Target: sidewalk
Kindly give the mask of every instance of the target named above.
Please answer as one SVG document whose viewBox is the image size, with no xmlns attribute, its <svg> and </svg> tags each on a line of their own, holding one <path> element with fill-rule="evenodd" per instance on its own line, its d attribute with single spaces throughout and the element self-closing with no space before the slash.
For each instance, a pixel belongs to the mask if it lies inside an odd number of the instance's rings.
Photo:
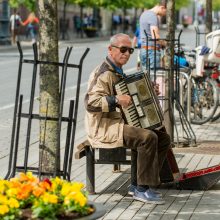
<svg viewBox="0 0 220 220">
<path fill-rule="evenodd" d="M 153 220 L 170 220 L 174 219 L 183 220 L 215 220 L 220 218 L 220 181 L 207 191 L 197 190 L 181 190 L 177 189 L 175 184 L 162 185 L 159 189 L 163 196 L 166 202 L 164 205 L 157 205 L 147 204 L 133 200 L 133 198 L 127 194 L 130 183 L 130 167 L 126 165 L 121 166 L 121 172 L 117 173 L 113 172 L 113 166 L 104 164 L 96 164 L 95 173 L 96 195 L 89 195 L 90 200 L 104 204 L 107 210 L 106 215 L 100 219 L 105 220 L 146 220 L 144 219 Z M 214 123 L 207 123 L 203 125 L 192 125 L 193 129 L 197 136 L 198 147 L 181 147 L 183 146 L 173 148 L 176 160 L 181 173 L 184 173 L 210 167 L 215 165 L 219 165 L 220 159 L 220 137 L 219 133 L 220 129 L 220 119 Z M 86 184 L 86 162 L 84 157 L 80 160 L 76 160 L 74 159 L 71 179 L 82 182 Z M 80 135 L 78 133 L 75 146 L 84 140 L 86 135 L 84 130 L 81 130 Z M 83 118 L 78 126 L 81 128 L 83 122 Z"/>
<path fill-rule="evenodd" d="M 96 165 L 96 195 L 90 195 L 89 198 L 93 201 L 103 203 L 107 209 L 107 214 L 101 219 L 106 220 L 113 220 L 117 219 L 122 220 L 127 220 L 131 219 L 136 220 L 145 220 L 143 219 L 154 220 L 170 220 L 174 219 L 185 220 L 213 220 L 220 219 L 220 181 L 207 191 L 187 190 L 181 190 L 177 189 L 175 184 L 163 185 L 159 188 L 166 202 L 165 205 L 158 205 L 146 204 L 135 200 L 127 194 L 130 181 L 130 170 L 129 166 L 122 166 L 122 171 L 119 173 L 112 172 L 113 167 L 110 165 Z M 178 147 L 173 148 L 180 172 L 184 173 L 218 165 L 220 161 L 220 138 L 216 135 L 211 142 L 211 137 L 213 137 L 213 129 L 219 134 L 220 128 L 219 120 L 215 125 L 211 124 L 207 124 L 194 127 L 195 131 L 200 131 L 202 135 L 198 137 L 199 146 L 195 147 Z M 80 161 L 80 165 L 76 165 L 73 172 L 75 178 L 85 182 L 85 161 Z"/>
<path fill-rule="evenodd" d="M 112 165 L 104 165 L 96 164 L 96 177 L 95 181 L 96 185 L 96 195 L 89 195 L 89 199 L 96 202 L 104 204 L 107 211 L 106 215 L 100 219 L 107 220 L 131 220 L 129 219 L 142 220 L 146 219 L 150 220 L 165 219 L 170 220 L 174 219 L 185 220 L 215 220 L 220 218 L 220 181 L 207 191 L 187 190 L 181 190 L 177 189 L 175 184 L 163 185 L 159 188 L 166 202 L 164 205 L 157 205 L 147 204 L 133 200 L 133 198 L 127 194 L 130 181 L 130 167 L 125 165 L 121 166 L 121 172 L 114 174 Z M 184 173 L 205 168 L 219 164 L 220 158 L 220 142 L 215 142 L 215 151 L 209 149 L 210 145 L 208 143 L 206 149 L 198 147 L 174 148 L 175 156 L 181 173 Z M 74 159 L 72 175 L 72 179 L 86 183 L 86 178 L 85 169 L 86 171 L 85 157 L 79 161 Z M 211 131 L 204 129 L 200 125 L 200 129 L 204 132 L 204 139 L 210 135 Z M 217 129 L 220 129 L 219 124 Z"/>
</svg>

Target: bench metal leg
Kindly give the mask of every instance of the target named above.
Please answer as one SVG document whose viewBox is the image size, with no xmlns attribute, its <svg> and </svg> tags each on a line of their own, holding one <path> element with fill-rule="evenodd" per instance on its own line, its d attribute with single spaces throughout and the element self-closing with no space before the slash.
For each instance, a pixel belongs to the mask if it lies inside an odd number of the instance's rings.
<svg viewBox="0 0 220 220">
<path fill-rule="evenodd" d="M 90 195 L 91 194 L 95 194 L 95 167 L 94 158 L 95 160 L 94 153 L 94 149 L 91 148 L 93 147 L 87 146 L 85 147 L 86 155 L 86 188 Z"/>
<path fill-rule="evenodd" d="M 121 172 L 121 168 L 120 164 L 113 164 L 113 172 L 116 173 Z"/>
</svg>

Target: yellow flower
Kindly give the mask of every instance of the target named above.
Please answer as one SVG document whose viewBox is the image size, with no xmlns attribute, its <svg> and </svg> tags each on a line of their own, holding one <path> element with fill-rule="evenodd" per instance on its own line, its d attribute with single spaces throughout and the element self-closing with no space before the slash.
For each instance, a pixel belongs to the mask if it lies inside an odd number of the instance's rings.
<svg viewBox="0 0 220 220">
<path fill-rule="evenodd" d="M 52 180 L 52 189 L 54 192 L 57 188 L 58 190 L 58 187 L 63 185 L 64 184 L 64 180 L 63 180 L 58 177 L 56 177 L 56 178 Z"/>
<path fill-rule="evenodd" d="M 0 215 L 4 215 L 9 212 L 9 207 L 6 205 L 0 205 Z"/>
<path fill-rule="evenodd" d="M 16 199 L 12 198 L 11 197 L 8 201 L 8 204 L 10 208 L 18 208 L 19 207 L 19 203 Z"/>
<path fill-rule="evenodd" d="M 0 185 L 0 193 L 3 194 L 5 190 L 5 186 L 4 185 Z"/>
<path fill-rule="evenodd" d="M 61 191 L 61 195 L 65 196 L 72 192 L 80 192 L 84 186 L 84 184 L 82 183 L 75 182 L 73 183 L 65 182 L 62 187 Z"/>
<path fill-rule="evenodd" d="M 72 192 L 66 196 L 64 200 L 64 204 L 67 205 L 71 202 L 69 201 L 74 201 L 74 202 L 79 204 L 81 207 L 85 206 L 87 202 L 87 198 L 82 194 L 84 193 L 78 192 Z"/>
<path fill-rule="evenodd" d="M 72 188 L 71 186 L 72 191 L 79 192 L 82 188 L 83 190 L 84 184 L 83 183 L 75 182 L 73 183 L 72 184 Z"/>
<path fill-rule="evenodd" d="M 61 195 L 65 196 L 69 194 L 71 191 L 71 184 L 67 182 L 66 182 L 62 185 L 61 194 Z"/>
<path fill-rule="evenodd" d="M 6 196 L 2 195 L 0 195 L 0 204 L 4 204 L 2 205 L 7 204 L 7 203 L 8 200 Z"/>
<path fill-rule="evenodd" d="M 0 180 L 0 193 L 3 194 L 4 192 L 8 187 L 9 186 L 8 181 L 4 180 Z"/>
<path fill-rule="evenodd" d="M 57 184 L 58 185 L 62 185 L 63 184 L 63 180 L 58 177 L 56 177 L 53 182 Z"/>
<path fill-rule="evenodd" d="M 76 193 L 75 201 L 78 202 L 81 207 L 85 206 L 86 202 L 87 204 L 87 199 L 81 192 L 77 192 L 79 193 Z"/>
<path fill-rule="evenodd" d="M 53 194 L 45 193 L 42 197 L 44 203 L 49 203 L 56 204 L 58 201 L 58 197 L 57 196 Z"/>
<path fill-rule="evenodd" d="M 18 193 L 18 189 L 14 188 L 11 188 L 6 191 L 7 196 L 12 197 L 16 196 Z"/>
<path fill-rule="evenodd" d="M 32 172 L 27 172 L 26 175 L 28 178 L 33 178 L 33 176 Z"/>
</svg>

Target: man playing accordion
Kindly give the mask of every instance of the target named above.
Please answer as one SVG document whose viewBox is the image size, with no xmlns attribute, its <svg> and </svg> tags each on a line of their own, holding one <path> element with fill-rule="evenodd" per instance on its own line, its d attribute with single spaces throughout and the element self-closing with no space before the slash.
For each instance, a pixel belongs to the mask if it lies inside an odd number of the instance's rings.
<svg viewBox="0 0 220 220">
<path fill-rule="evenodd" d="M 132 47 L 132 42 L 128 35 L 120 33 L 111 37 L 109 46 L 108 47 L 108 55 L 103 63 L 102 63 L 91 73 L 88 85 L 88 90 L 85 99 L 86 115 L 85 120 L 88 139 L 93 148 L 115 148 L 124 146 L 131 149 L 132 170 L 131 175 L 131 185 L 128 193 L 133 196 L 134 199 L 148 203 L 159 204 L 164 204 L 161 193 L 150 188 L 157 186 L 161 183 L 159 174 L 171 143 L 169 135 L 165 132 L 155 130 L 151 130 L 133 126 L 126 124 L 120 111 L 119 107 L 128 108 L 132 101 L 131 96 L 127 95 L 115 95 L 114 86 L 115 84 L 126 76 L 123 72 L 122 67 L 129 59 L 134 50 Z"/>
</svg>

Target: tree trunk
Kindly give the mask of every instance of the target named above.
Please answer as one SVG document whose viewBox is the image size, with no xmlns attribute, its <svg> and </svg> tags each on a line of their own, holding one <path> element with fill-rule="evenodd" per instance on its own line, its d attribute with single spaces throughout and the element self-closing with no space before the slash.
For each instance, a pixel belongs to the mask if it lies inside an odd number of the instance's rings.
<svg viewBox="0 0 220 220">
<path fill-rule="evenodd" d="M 124 34 L 126 31 L 126 24 L 125 21 L 126 23 L 125 19 L 127 14 L 127 12 L 126 8 L 123 8 L 123 12 L 122 25 L 122 29 Z"/>
<path fill-rule="evenodd" d="M 81 26 L 80 36 L 81 35 L 80 37 L 83 38 L 84 25 L 83 18 L 83 6 L 80 5 L 80 14 Z"/>
<path fill-rule="evenodd" d="M 61 23 L 62 27 L 60 27 L 62 31 L 62 40 L 65 40 L 65 36 L 67 32 L 67 27 L 66 23 L 67 25 L 66 21 L 67 23 L 66 18 L 66 11 L 67 1 L 64 1 L 63 10 L 63 19 L 61 19 Z"/>
<path fill-rule="evenodd" d="M 58 62 L 58 29 L 57 6 L 57 0 L 46 0 L 48 1 L 39 0 L 38 2 L 40 23 L 39 42 L 39 52 L 40 60 Z M 59 136 L 58 121 L 44 120 L 40 120 L 40 160 L 39 165 L 42 172 L 51 172 L 55 174 L 60 168 L 60 143 Z M 40 66 L 40 101 L 39 110 L 40 116 L 46 116 L 51 117 L 58 118 L 59 112 L 59 70 L 58 66 L 44 64 Z"/>
<path fill-rule="evenodd" d="M 175 22 L 173 18 L 175 18 L 175 1 L 173 0 L 168 0 L 167 3 L 167 13 L 166 17 L 167 25 L 167 34 L 166 38 L 168 41 L 167 48 L 168 52 L 167 57 L 168 55 L 167 63 L 168 61 L 167 65 L 168 71 L 166 71 L 165 90 L 165 96 L 167 101 L 165 103 L 165 112 L 164 116 L 165 120 L 165 125 L 167 132 L 170 135 L 172 142 L 174 138 L 174 128 L 173 107 L 173 101 L 174 95 L 173 97 L 174 87 L 174 69 L 173 71 L 174 63 L 174 49 L 175 29 Z"/>
<path fill-rule="evenodd" d="M 212 1 L 208 0 L 206 0 L 206 33 L 208 33 L 212 32 Z"/>
<path fill-rule="evenodd" d="M 111 16 L 111 35 L 113 35 L 114 29 L 114 28 L 113 25 L 114 27 L 113 22 L 113 17 L 114 13 L 112 11 Z"/>
</svg>

